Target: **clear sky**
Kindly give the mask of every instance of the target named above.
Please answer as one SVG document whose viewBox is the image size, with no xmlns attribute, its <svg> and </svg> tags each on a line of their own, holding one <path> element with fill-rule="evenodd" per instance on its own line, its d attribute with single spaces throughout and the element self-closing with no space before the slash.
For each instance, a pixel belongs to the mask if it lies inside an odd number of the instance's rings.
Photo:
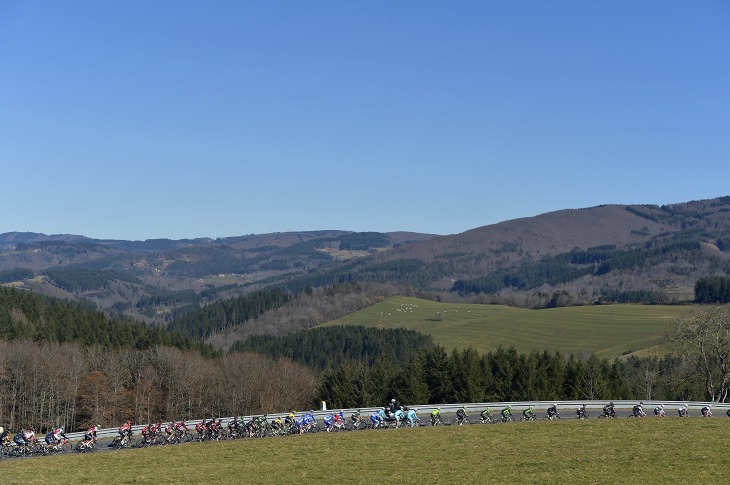
<svg viewBox="0 0 730 485">
<path fill-rule="evenodd" d="M 730 3 L 725 0 L 426 1 L 200 1 L 0 0 L 0 232 L 29 231 L 124 239 L 216 237 L 300 230 L 406 231 L 451 234 L 500 221 L 562 209 L 613 203 L 672 203 L 730 195 Z"/>
</svg>

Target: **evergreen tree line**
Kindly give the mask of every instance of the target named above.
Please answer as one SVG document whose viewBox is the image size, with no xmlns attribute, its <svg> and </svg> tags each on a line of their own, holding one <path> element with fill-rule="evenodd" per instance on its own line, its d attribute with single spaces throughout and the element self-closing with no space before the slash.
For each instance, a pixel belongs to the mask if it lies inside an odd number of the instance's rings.
<svg viewBox="0 0 730 485">
<path fill-rule="evenodd" d="M 675 241 L 655 246 L 632 249 L 617 249 L 612 246 L 602 246 L 585 250 L 575 249 L 567 253 L 542 258 L 539 262 L 522 265 L 516 268 L 499 270 L 478 278 L 456 281 L 452 287 L 452 291 L 460 293 L 482 293 L 493 294 L 507 288 L 514 288 L 520 290 L 532 289 L 547 283 L 553 285 L 570 282 L 587 275 L 603 275 L 612 271 L 636 268 L 650 263 L 656 258 L 664 258 L 669 254 L 681 255 L 696 254 L 702 247 L 698 241 Z M 643 299 L 647 295 L 636 295 Z M 605 301 L 609 295 L 604 295 Z"/>
<path fill-rule="evenodd" d="M 320 370 L 335 368 L 346 362 L 355 360 L 367 366 L 374 365 L 379 358 L 384 358 L 395 365 L 400 366 L 409 361 L 419 350 L 434 345 L 431 337 L 416 331 L 403 329 L 381 329 L 350 325 L 340 326 L 320 327 L 288 334 L 283 336 L 263 335 L 253 335 L 244 340 L 234 343 L 230 350 L 234 352 L 255 352 L 274 358 L 286 357 L 315 369 Z"/>
<path fill-rule="evenodd" d="M 695 283 L 695 302 L 700 303 L 730 303 L 730 277 L 724 276 L 710 276 L 701 278 Z"/>
<path fill-rule="evenodd" d="M 513 348 L 502 348 L 480 355 L 472 348 L 447 352 L 441 345 L 421 350 L 403 366 L 396 366 L 387 358 L 378 359 L 373 366 L 359 361 L 351 361 L 325 373 L 317 397 L 335 408 L 380 406 L 392 397 L 409 404 L 430 404 L 548 400 L 619 400 L 634 399 L 679 400 L 704 400 L 705 394 L 700 377 L 692 374 L 695 369 L 690 363 L 674 357 L 616 360 L 601 359 L 593 355 L 583 358 L 545 351 L 520 354 Z"/>
<path fill-rule="evenodd" d="M 0 341 L 0 426 L 16 431 L 31 426 L 43 433 L 61 425 L 67 430 L 82 430 L 97 424 L 103 427 L 115 427 L 130 419 L 139 424 L 159 420 L 195 419 L 275 412 L 285 409 L 303 409 L 310 403 L 319 381 L 312 370 L 286 359 L 272 359 L 256 354 L 235 354 L 216 359 L 207 359 L 197 352 L 180 350 L 170 347 L 156 347 L 143 350 L 124 348 L 111 351 L 98 345 L 83 347 L 76 344 L 38 343 L 25 340 L 15 340 L 11 342 Z"/>
<path fill-rule="evenodd" d="M 20 281 L 26 279 L 33 278 L 35 274 L 32 270 L 24 268 L 14 268 L 8 270 L 0 271 L 0 284 L 10 283 L 11 282 Z"/>
<path fill-rule="evenodd" d="M 141 284 L 142 282 L 137 278 L 118 271 L 108 270 L 100 270 L 71 267 L 63 267 L 57 268 L 47 269 L 46 274 L 55 286 L 69 292 L 83 292 L 104 289 L 108 289 L 111 283 L 118 280 L 131 282 Z"/>
<path fill-rule="evenodd" d="M 242 324 L 258 317 L 270 310 L 283 306 L 292 298 L 291 294 L 282 288 L 274 287 L 269 287 L 248 294 L 244 296 L 209 304 L 202 308 L 187 313 L 171 321 L 167 327 L 169 331 L 182 333 L 196 339 L 204 339 L 215 333 L 220 332 L 229 327 Z"/>
<path fill-rule="evenodd" d="M 130 348 L 143 349 L 159 346 L 173 346 L 183 350 L 194 349 L 209 357 L 220 353 L 211 347 L 178 332 L 171 332 L 159 327 L 150 327 L 143 323 L 129 319 L 121 320 L 113 319 L 87 305 L 49 298 L 27 291 L 4 287 L 0 287 L 0 340 L 28 339 L 38 342 L 76 342 L 84 346 L 98 345 L 109 348 Z"/>
</svg>

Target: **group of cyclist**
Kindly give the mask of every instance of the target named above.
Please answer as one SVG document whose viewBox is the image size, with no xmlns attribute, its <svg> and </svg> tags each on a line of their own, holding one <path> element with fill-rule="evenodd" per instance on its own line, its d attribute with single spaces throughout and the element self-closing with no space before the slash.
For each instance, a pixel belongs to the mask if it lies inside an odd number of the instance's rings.
<svg viewBox="0 0 730 485">
<path fill-rule="evenodd" d="M 370 422 L 368 426 L 373 429 L 382 427 L 393 424 L 396 428 L 406 426 L 414 427 L 421 421 L 417 415 L 417 409 L 411 409 L 402 405 L 395 399 L 391 399 L 388 403 L 377 411 L 370 414 L 369 418 Z M 360 410 L 351 416 L 355 427 L 360 421 Z"/>
<path fill-rule="evenodd" d="M 510 403 L 500 411 L 502 423 L 516 420 L 512 414 L 512 405 Z M 615 404 L 611 402 L 602 407 L 603 414 L 599 417 L 612 418 L 616 418 Z M 644 403 L 640 402 L 632 407 L 632 413 L 629 417 L 644 417 L 648 415 L 644 410 Z M 536 420 L 537 417 L 533 410 L 531 405 L 528 404 L 522 411 L 522 420 L 527 421 Z M 544 419 L 552 420 L 561 418 L 557 410 L 557 404 L 550 404 L 547 409 L 547 413 Z M 480 413 L 481 423 L 490 423 L 495 422 L 491 415 L 491 410 L 488 406 Z M 463 406 L 456 411 L 456 424 L 463 424 L 467 419 L 465 406 Z M 438 407 L 431 412 L 431 425 L 444 424 L 440 416 L 440 408 Z M 589 415 L 585 403 L 576 409 L 576 418 L 581 419 L 588 419 Z M 707 404 L 701 408 L 700 412 L 703 417 L 713 417 L 711 404 Z M 666 413 L 663 404 L 659 404 L 654 408 L 653 412 L 656 417 L 665 417 Z M 688 417 L 688 404 L 685 404 L 677 410 L 680 417 Z M 730 417 L 730 409 L 728 409 L 727 416 Z"/>
<path fill-rule="evenodd" d="M 260 430 L 270 430 L 275 434 L 306 433 L 317 427 L 314 411 L 310 410 L 297 417 L 294 410 L 282 420 L 279 416 L 269 423 L 266 415 L 252 417 L 247 423 L 243 417 L 229 421 L 227 425 L 229 436 L 254 436 Z M 417 409 L 410 409 L 391 399 L 386 405 L 369 415 L 369 420 L 358 410 L 351 414 L 352 427 L 356 429 L 387 427 L 416 426 L 420 421 L 417 414 Z M 145 442 L 153 442 L 159 436 L 163 436 L 168 443 L 179 441 L 182 435 L 191 432 L 184 419 L 163 426 L 163 422 L 149 423 L 141 429 L 141 433 Z M 199 439 L 218 439 L 223 436 L 224 426 L 222 418 L 201 421 L 195 427 Z M 348 428 L 343 409 L 325 416 L 324 420 L 325 430 L 329 432 Z M 26 447 L 36 442 L 35 429 L 30 427 L 12 436 L 12 440 L 18 447 Z M 54 446 L 67 439 L 63 427 L 51 429 L 43 438 L 48 446 Z M 96 443 L 99 424 L 86 429 L 81 445 L 92 446 Z M 119 439 L 131 442 L 133 422 L 128 420 L 118 428 Z M 466 407 L 462 406 L 457 409 L 454 424 L 465 424 L 469 422 Z M 616 418 L 615 404 L 611 402 L 603 406 L 601 418 Z M 432 426 L 444 424 L 439 406 L 431 411 L 430 422 Z M 509 404 L 500 411 L 501 422 L 515 421 L 512 412 L 512 405 Z M 632 407 L 630 417 L 646 417 L 647 413 L 644 409 L 644 403 L 640 402 Z M 554 420 L 560 418 L 556 404 L 550 404 L 544 419 Z M 522 419 L 526 421 L 538 419 L 530 404 L 522 410 Z M 481 423 L 491 423 L 495 421 L 488 406 L 480 412 Z M 585 403 L 576 410 L 576 418 L 585 419 L 589 418 Z M 702 417 L 712 417 L 712 404 L 707 404 L 700 409 Z M 653 409 L 654 416 L 659 417 L 667 416 L 663 403 Z M 689 417 L 688 403 L 677 409 L 679 417 Z M 10 441 L 8 430 L 0 426 L 0 442 Z M 730 418 L 730 408 L 726 414 Z"/>
</svg>

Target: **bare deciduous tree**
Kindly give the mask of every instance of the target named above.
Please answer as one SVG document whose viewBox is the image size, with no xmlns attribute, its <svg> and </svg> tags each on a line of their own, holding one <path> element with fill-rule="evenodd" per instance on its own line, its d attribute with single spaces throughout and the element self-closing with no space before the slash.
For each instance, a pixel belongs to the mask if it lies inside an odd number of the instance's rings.
<svg viewBox="0 0 730 485">
<path fill-rule="evenodd" d="M 726 305 L 696 306 L 675 320 L 667 337 L 668 342 L 683 355 L 696 363 L 697 369 L 703 379 L 709 400 L 716 402 L 726 402 L 730 388 L 730 306 Z"/>
</svg>

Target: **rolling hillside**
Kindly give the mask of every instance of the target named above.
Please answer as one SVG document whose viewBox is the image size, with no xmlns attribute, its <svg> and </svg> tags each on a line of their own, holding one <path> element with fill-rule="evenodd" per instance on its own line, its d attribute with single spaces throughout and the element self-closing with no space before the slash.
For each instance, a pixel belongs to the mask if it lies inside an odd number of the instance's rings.
<svg viewBox="0 0 730 485">
<path fill-rule="evenodd" d="M 515 346 L 519 352 L 541 351 L 545 349 L 578 355 L 585 353 L 609 358 L 625 355 L 656 346 L 672 320 L 688 309 L 682 306 L 610 305 L 586 306 L 535 310 L 521 309 L 498 305 L 454 304 L 436 302 L 406 297 L 393 297 L 375 305 L 330 322 L 324 325 L 359 325 L 383 328 L 402 328 L 419 331 L 432 336 L 435 342 L 447 348 L 464 348 L 471 346 L 481 353 L 503 347 Z"/>
<path fill-rule="evenodd" d="M 713 199 L 668 205 L 609 205 L 580 209 L 569 209 L 476 228 L 460 234 L 441 236 L 400 232 L 307 231 L 209 239 L 127 241 L 90 239 L 82 236 L 27 233 L 0 233 L 0 282 L 63 298 L 88 300 L 110 313 L 126 315 L 149 322 L 167 323 L 204 305 L 241 296 L 273 284 L 293 293 L 350 282 L 396 284 L 439 295 L 446 301 L 479 301 L 529 308 L 591 304 L 597 301 L 647 303 L 680 303 L 692 301 L 695 281 L 707 275 L 730 275 L 730 196 Z"/>
</svg>

